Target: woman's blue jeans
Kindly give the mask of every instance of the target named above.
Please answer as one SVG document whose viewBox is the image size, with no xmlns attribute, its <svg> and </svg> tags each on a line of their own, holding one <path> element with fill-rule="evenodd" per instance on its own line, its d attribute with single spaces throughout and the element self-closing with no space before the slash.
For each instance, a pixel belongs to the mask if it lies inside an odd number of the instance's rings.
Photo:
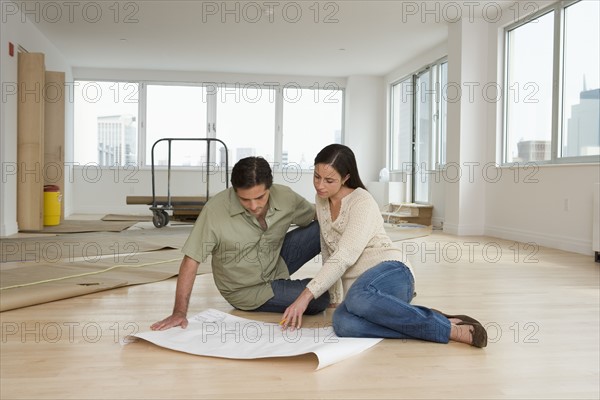
<svg viewBox="0 0 600 400">
<path fill-rule="evenodd" d="M 317 221 L 314 221 L 306 227 L 299 227 L 287 233 L 280 254 L 286 263 L 290 276 L 301 267 L 320 253 L 320 229 Z M 274 296 L 254 311 L 259 311 L 283 313 L 297 298 L 311 281 L 311 277 L 301 280 L 281 279 L 273 281 L 271 284 Z M 328 292 L 326 292 L 318 298 L 311 301 L 306 309 L 305 314 L 313 315 L 324 311 L 329 305 L 330 298 Z"/>
<path fill-rule="evenodd" d="M 336 334 L 341 337 L 356 337 L 418 339 L 442 343 L 448 343 L 450 334 L 450 323 L 447 318 L 425 307 L 410 305 L 414 292 L 414 279 L 408 267 L 399 261 L 385 261 L 365 272 L 356 280 L 347 293 L 344 300 L 335 311 L 333 317 L 333 327 Z"/>
</svg>

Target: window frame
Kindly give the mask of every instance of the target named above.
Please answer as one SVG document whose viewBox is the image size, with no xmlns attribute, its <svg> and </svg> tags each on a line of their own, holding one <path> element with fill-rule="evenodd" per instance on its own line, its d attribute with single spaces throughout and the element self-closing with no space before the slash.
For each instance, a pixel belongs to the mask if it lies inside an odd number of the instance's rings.
<svg viewBox="0 0 600 400">
<path fill-rule="evenodd" d="M 279 86 L 277 92 L 278 100 L 276 111 L 276 119 L 277 123 L 276 128 L 276 156 L 278 156 L 275 161 L 274 170 L 287 168 L 287 164 L 283 164 L 284 136 L 284 129 L 285 131 L 284 121 L 285 103 L 286 105 L 285 97 L 283 93 L 287 88 L 283 86 Z M 319 90 L 323 91 L 332 90 L 336 90 L 340 92 L 341 109 L 340 122 L 340 126 L 341 130 L 340 135 L 340 144 L 344 144 L 345 140 L 345 97 L 346 93 L 345 88 L 338 87 L 336 83 L 328 82 L 321 86 L 319 85 L 315 88 L 315 84 L 308 86 L 303 86 L 299 85 L 296 89 L 305 90 Z M 301 168 L 300 163 L 298 165 L 300 171 L 313 173 L 314 169 L 311 162 L 310 168 Z M 327 86 L 334 85 L 335 89 Z"/>
<path fill-rule="evenodd" d="M 275 89 L 275 118 L 273 122 L 274 146 L 274 160 L 271 168 L 275 171 L 282 170 L 283 132 L 283 117 L 284 107 L 283 91 L 287 85 L 283 83 L 275 83 L 259 84 L 255 82 L 242 83 L 238 82 L 187 82 L 155 80 L 109 79 L 85 78 L 74 78 L 75 83 L 84 82 L 134 83 L 138 85 L 138 105 L 137 128 L 138 135 L 137 156 L 137 166 L 143 169 L 151 168 L 151 162 L 146 158 L 147 147 L 153 144 L 147 142 L 146 132 L 147 126 L 147 85 L 176 86 L 209 87 L 217 86 L 215 92 L 207 92 L 207 128 L 205 138 L 218 138 L 217 113 L 218 94 L 221 87 L 234 87 L 247 84 L 255 85 L 263 89 Z M 345 142 L 345 101 L 346 89 L 334 82 L 316 83 L 309 85 L 298 85 L 299 89 L 339 90 L 341 94 L 341 143 Z M 177 170 L 197 169 L 197 166 L 174 166 L 170 169 Z M 167 169 L 167 166 L 157 165 L 156 170 Z M 303 169 L 302 172 L 312 172 L 312 169 Z M 229 164 L 230 169 L 234 166 Z"/>
<path fill-rule="evenodd" d="M 508 25 L 504 29 L 503 70 L 504 100 L 502 104 L 502 134 L 501 166 L 513 166 L 517 164 L 530 164 L 543 165 L 600 163 L 600 155 L 576 156 L 563 157 L 559 156 L 563 135 L 563 113 L 564 101 L 563 97 L 564 85 L 564 43 L 565 33 L 564 29 L 565 23 L 565 9 L 583 0 L 566 0 L 557 2 L 541 9 L 522 19 Z M 553 32 L 552 88 L 551 133 L 551 147 L 549 160 L 539 160 L 523 163 L 509 160 L 508 106 L 508 102 L 510 98 L 510 90 L 508 79 L 508 75 L 510 59 L 510 32 L 529 23 L 536 23 L 537 18 L 549 13 L 554 11 Z"/>
<path fill-rule="evenodd" d="M 190 82 L 153 81 L 139 81 L 139 108 L 138 113 L 139 117 L 138 126 L 138 165 L 142 168 L 151 168 L 151 160 L 147 160 L 146 153 L 150 153 L 151 146 L 155 143 L 147 143 L 147 104 L 148 86 L 167 86 L 190 87 L 205 87 L 206 85 Z M 210 137 L 214 137 L 211 133 L 210 127 L 211 123 L 210 118 L 210 102 L 207 95 L 207 117 L 206 138 Z M 172 165 L 171 169 L 189 170 L 198 168 L 198 166 Z M 155 169 L 159 170 L 168 168 L 168 166 L 160 165 L 155 165 Z M 214 147 L 214 142 L 210 144 Z M 213 150 L 210 154 L 214 154 Z"/>
<path fill-rule="evenodd" d="M 443 95 L 444 87 L 442 87 L 442 65 L 448 63 L 448 57 L 444 56 L 405 75 L 389 84 L 389 114 L 387 142 L 387 166 L 391 173 L 407 173 L 406 179 L 410 179 L 408 201 L 419 203 L 424 203 L 424 201 L 416 199 L 416 173 L 427 174 L 442 167 L 446 161 L 446 149 L 443 145 L 442 134 L 447 132 L 447 120 L 441 119 L 442 101 L 445 101 L 447 111 L 447 101 Z M 414 90 L 418 78 L 429 71 L 429 83 L 433 91 L 434 98 L 431 104 L 430 115 L 431 119 L 430 134 L 430 142 L 428 152 L 428 160 L 431 165 L 427 171 L 421 171 L 419 166 L 412 167 L 407 172 L 405 163 L 400 163 L 399 170 L 391 167 L 396 164 L 394 146 L 393 129 L 396 124 L 394 120 L 397 106 L 394 96 L 395 85 L 401 85 L 408 80 L 413 89 L 412 98 L 406 102 L 410 104 L 410 122 L 411 138 L 410 163 L 414 166 L 416 146 L 417 114 L 418 89 Z M 445 129 L 441 129 L 442 122 L 446 124 Z M 431 201 L 429 193 L 427 202 Z"/>
<path fill-rule="evenodd" d="M 134 165 L 139 165 L 140 141 L 140 123 L 142 116 L 141 114 L 142 110 L 140 107 L 141 99 L 142 82 L 138 80 L 124 79 L 114 79 L 104 78 L 100 79 L 81 77 L 73 79 L 73 83 L 70 95 L 73 103 L 73 108 L 75 108 L 76 95 L 75 92 L 81 82 L 107 83 L 118 84 L 137 84 L 138 88 L 137 97 L 138 97 L 137 108 L 137 141 L 138 139 L 137 148 L 137 163 Z M 113 168 L 116 166 L 126 167 L 129 165 L 114 164 L 110 166 L 105 166 L 99 161 L 95 161 L 98 167 L 105 168 Z M 75 147 L 76 144 L 75 133 L 73 135 L 73 146 Z M 75 113 L 72 121 L 75 130 Z"/>
</svg>

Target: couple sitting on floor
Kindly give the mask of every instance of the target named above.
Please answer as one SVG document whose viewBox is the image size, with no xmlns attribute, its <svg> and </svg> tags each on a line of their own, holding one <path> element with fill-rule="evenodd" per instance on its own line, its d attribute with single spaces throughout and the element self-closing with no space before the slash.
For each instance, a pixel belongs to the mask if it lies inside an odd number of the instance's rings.
<svg viewBox="0 0 600 400">
<path fill-rule="evenodd" d="M 241 310 L 282 313 L 282 328 L 301 328 L 303 314 L 316 314 L 335 306 L 332 322 L 335 333 L 341 337 L 359 337 L 417 339 L 443 343 L 453 340 L 481 348 L 487 346 L 487 332 L 478 321 L 465 315 L 450 315 L 425 307 L 410 304 L 414 293 L 414 274 L 400 249 L 396 248 L 384 230 L 384 223 L 378 205 L 366 189 L 360 178 L 354 153 L 346 145 L 332 144 L 322 149 L 315 158 L 313 183 L 316 191 L 315 206 L 286 186 L 274 184 L 271 168 L 265 159 L 258 157 L 246 157 L 235 164 L 231 177 L 232 187 L 221 192 L 207 202 L 183 248 L 184 255 L 179 271 L 173 312 L 170 316 L 152 325 L 152 330 L 162 330 L 177 326 L 186 327 L 188 306 L 199 264 L 211 255 L 214 280 L 222 296 L 234 307 Z M 321 252 L 323 264 L 316 277 L 293 281 L 289 276 Z M 287 232 L 292 223 L 300 227 Z"/>
</svg>

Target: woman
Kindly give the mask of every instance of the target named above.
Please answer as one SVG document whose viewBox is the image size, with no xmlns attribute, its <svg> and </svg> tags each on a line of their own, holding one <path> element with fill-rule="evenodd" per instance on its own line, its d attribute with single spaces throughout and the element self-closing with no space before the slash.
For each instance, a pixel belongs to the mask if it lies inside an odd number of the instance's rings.
<svg viewBox="0 0 600 400">
<path fill-rule="evenodd" d="M 300 328 L 303 316 L 309 302 L 329 290 L 333 307 L 337 306 L 333 316 L 333 327 L 337 336 L 417 339 L 446 343 L 450 340 L 466 343 L 479 348 L 487 346 L 487 333 L 483 326 L 475 319 L 462 315 L 449 315 L 421 306 L 410 305 L 414 291 L 414 276 L 401 251 L 393 246 L 384 229 L 383 220 L 378 205 L 361 182 L 354 154 L 350 148 L 339 144 L 332 144 L 321 150 L 315 158 L 314 183 L 316 194 L 317 217 L 321 228 L 321 246 L 323 266 L 317 275 L 283 314 L 282 327 Z"/>
</svg>

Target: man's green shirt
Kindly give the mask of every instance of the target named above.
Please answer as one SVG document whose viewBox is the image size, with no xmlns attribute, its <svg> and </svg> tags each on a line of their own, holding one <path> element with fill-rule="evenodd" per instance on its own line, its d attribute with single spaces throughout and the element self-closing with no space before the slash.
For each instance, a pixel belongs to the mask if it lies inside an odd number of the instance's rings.
<svg viewBox="0 0 600 400">
<path fill-rule="evenodd" d="M 250 310 L 258 308 L 274 295 L 270 285 L 273 280 L 290 278 L 286 264 L 280 255 L 285 235 L 292 223 L 302 227 L 308 225 L 315 218 L 315 210 L 313 205 L 286 186 L 274 184 L 271 187 L 266 217 L 267 229 L 263 231 L 256 218 L 243 208 L 233 188 L 226 189 L 210 199 L 204 207 L 197 220 L 193 229 L 182 250 L 185 255 L 199 262 L 203 262 L 211 254 L 212 271 L 215 283 L 221 294 L 230 304 L 239 309 Z"/>
</svg>

